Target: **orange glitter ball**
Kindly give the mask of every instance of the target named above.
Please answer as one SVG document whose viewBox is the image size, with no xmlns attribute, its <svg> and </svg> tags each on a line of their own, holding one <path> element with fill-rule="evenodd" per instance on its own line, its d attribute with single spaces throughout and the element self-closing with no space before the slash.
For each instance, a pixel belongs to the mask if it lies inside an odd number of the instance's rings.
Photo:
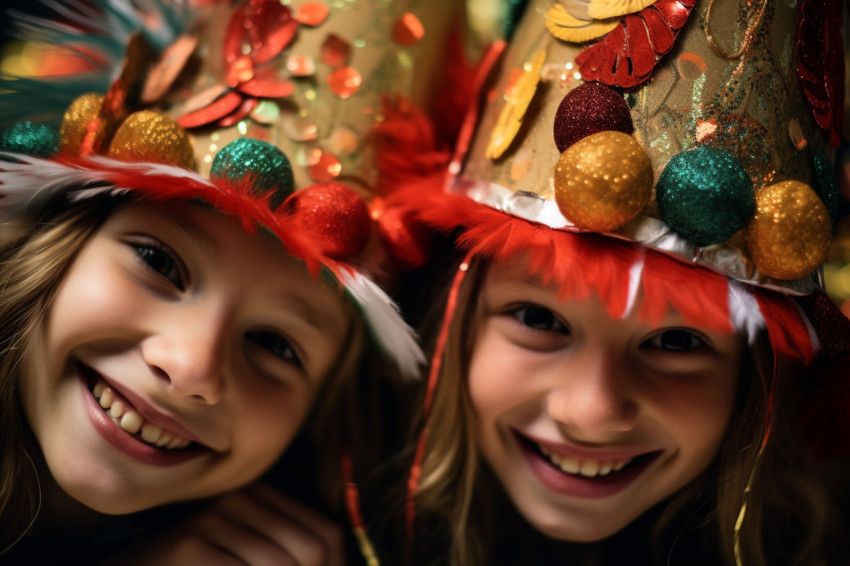
<svg viewBox="0 0 850 566">
<path fill-rule="evenodd" d="M 321 2 L 316 1 L 314 2 L 308 2 L 301 6 L 297 10 L 297 15 L 296 19 L 302 24 L 308 26 L 317 26 L 323 23 L 327 18 L 329 14 L 329 9 L 327 5 Z"/>
<path fill-rule="evenodd" d="M 396 22 L 393 33 L 393 37 L 396 43 L 406 46 L 411 45 L 422 39 L 425 33 L 424 27 L 420 20 L 413 13 L 407 12 Z"/>
<path fill-rule="evenodd" d="M 352 95 L 359 89 L 362 83 L 362 76 L 357 70 L 351 67 L 344 67 L 333 72 L 328 78 L 328 83 L 332 92 L 344 100 Z"/>
</svg>

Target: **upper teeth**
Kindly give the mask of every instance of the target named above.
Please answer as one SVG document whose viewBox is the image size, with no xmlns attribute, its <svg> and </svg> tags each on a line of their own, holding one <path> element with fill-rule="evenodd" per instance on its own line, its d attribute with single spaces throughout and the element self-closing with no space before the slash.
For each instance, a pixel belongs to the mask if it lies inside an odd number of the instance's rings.
<svg viewBox="0 0 850 566">
<path fill-rule="evenodd" d="M 626 458 L 611 460 L 580 460 L 552 453 L 540 445 L 541 452 L 556 466 L 566 473 L 588 477 L 601 477 L 620 470 L 634 459 L 632 458 Z"/>
<path fill-rule="evenodd" d="M 116 397 L 114 391 L 102 381 L 98 380 L 92 391 L 94 396 L 102 407 L 117 425 L 130 434 L 139 435 L 141 439 L 150 444 L 170 450 L 184 448 L 190 444 L 190 440 L 164 430 L 158 426 L 146 421 L 135 409 Z"/>
</svg>

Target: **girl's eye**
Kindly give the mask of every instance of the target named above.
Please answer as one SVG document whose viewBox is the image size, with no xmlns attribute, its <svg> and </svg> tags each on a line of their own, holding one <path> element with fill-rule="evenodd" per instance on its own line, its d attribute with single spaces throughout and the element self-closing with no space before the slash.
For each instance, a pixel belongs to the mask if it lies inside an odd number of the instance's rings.
<svg viewBox="0 0 850 566">
<path fill-rule="evenodd" d="M 301 362 L 295 350 L 288 340 L 278 334 L 267 331 L 251 331 L 246 333 L 246 338 L 276 357 L 294 364 L 301 367 Z"/>
<path fill-rule="evenodd" d="M 519 322 L 528 327 L 537 330 L 554 332 L 567 333 L 566 327 L 556 316 L 553 312 L 546 308 L 532 305 L 528 305 L 516 309 L 511 313 Z"/>
<path fill-rule="evenodd" d="M 167 279 L 180 291 L 185 290 L 185 283 L 180 268 L 179 260 L 174 257 L 173 253 L 166 249 L 164 249 L 164 245 L 160 244 L 153 245 L 149 244 L 133 243 L 133 247 L 141 260 L 145 262 L 150 269 Z"/>
<path fill-rule="evenodd" d="M 668 330 L 659 334 L 648 340 L 643 345 L 654 348 L 658 348 L 673 352 L 687 352 L 705 347 L 706 343 L 696 335 L 689 331 L 676 329 L 678 330 Z"/>
</svg>

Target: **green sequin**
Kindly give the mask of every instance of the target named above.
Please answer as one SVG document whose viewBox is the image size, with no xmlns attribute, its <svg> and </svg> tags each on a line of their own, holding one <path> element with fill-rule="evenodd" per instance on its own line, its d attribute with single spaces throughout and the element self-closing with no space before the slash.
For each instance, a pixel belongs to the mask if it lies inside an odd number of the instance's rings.
<svg viewBox="0 0 850 566">
<path fill-rule="evenodd" d="M 656 188 L 656 194 L 659 210 L 666 223 L 687 238 L 700 245 L 708 245 L 726 241 L 742 228 L 751 217 L 754 209 L 754 194 L 752 182 L 737 159 L 725 151 L 706 146 L 701 147 L 675 155 L 668 163 L 659 178 Z"/>
<path fill-rule="evenodd" d="M 253 194 L 273 193 L 270 204 L 273 209 L 280 205 L 295 189 L 294 178 L 290 161 L 282 151 L 274 145 L 264 141 L 252 138 L 240 138 L 226 145 L 214 158 L 210 172 L 210 178 L 224 179 L 232 183 L 237 183 L 248 175 L 253 179 Z"/>
<path fill-rule="evenodd" d="M 57 129 L 45 124 L 39 124 L 27 121 L 17 123 L 0 134 L 0 149 L 7 151 L 42 157 L 51 157 L 59 150 L 59 133 Z"/>
</svg>

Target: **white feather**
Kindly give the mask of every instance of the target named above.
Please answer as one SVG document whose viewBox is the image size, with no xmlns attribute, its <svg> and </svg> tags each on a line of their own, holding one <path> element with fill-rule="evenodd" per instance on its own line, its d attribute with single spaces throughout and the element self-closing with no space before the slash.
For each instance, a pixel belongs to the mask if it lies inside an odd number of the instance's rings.
<svg viewBox="0 0 850 566">
<path fill-rule="evenodd" d="M 732 325 L 739 332 L 746 336 L 749 344 L 753 344 L 755 338 L 759 331 L 765 327 L 765 321 L 755 298 L 747 289 L 745 285 L 737 281 L 730 279 L 728 281 L 729 295 L 729 307 Z"/>
<path fill-rule="evenodd" d="M 635 263 L 630 266 L 629 275 L 629 286 L 628 291 L 627 304 L 621 318 L 626 318 L 630 314 L 636 303 L 638 293 L 642 279 L 642 277 L 644 266 L 644 252 L 641 247 L 640 257 Z"/>
<path fill-rule="evenodd" d="M 360 273 L 341 270 L 340 277 L 342 284 L 360 307 L 375 340 L 382 349 L 393 358 L 404 377 L 411 378 L 418 377 L 425 358 L 420 347 L 415 333 L 402 318 L 396 305 L 376 284 Z"/>
<path fill-rule="evenodd" d="M 104 182 L 105 171 L 96 168 L 90 169 L 70 164 L 13 153 L 0 152 L 0 195 L 4 195 L 0 202 L 0 217 L 4 220 L 44 205 L 48 201 L 65 193 L 70 202 L 92 197 L 107 191 L 120 191 L 125 188 Z M 208 180 L 189 170 L 174 166 L 151 163 L 129 163 L 100 157 L 96 157 L 89 160 L 114 171 L 122 170 L 142 176 L 155 174 L 170 176 L 176 178 L 189 178 L 196 182 L 214 186 Z"/>
</svg>

